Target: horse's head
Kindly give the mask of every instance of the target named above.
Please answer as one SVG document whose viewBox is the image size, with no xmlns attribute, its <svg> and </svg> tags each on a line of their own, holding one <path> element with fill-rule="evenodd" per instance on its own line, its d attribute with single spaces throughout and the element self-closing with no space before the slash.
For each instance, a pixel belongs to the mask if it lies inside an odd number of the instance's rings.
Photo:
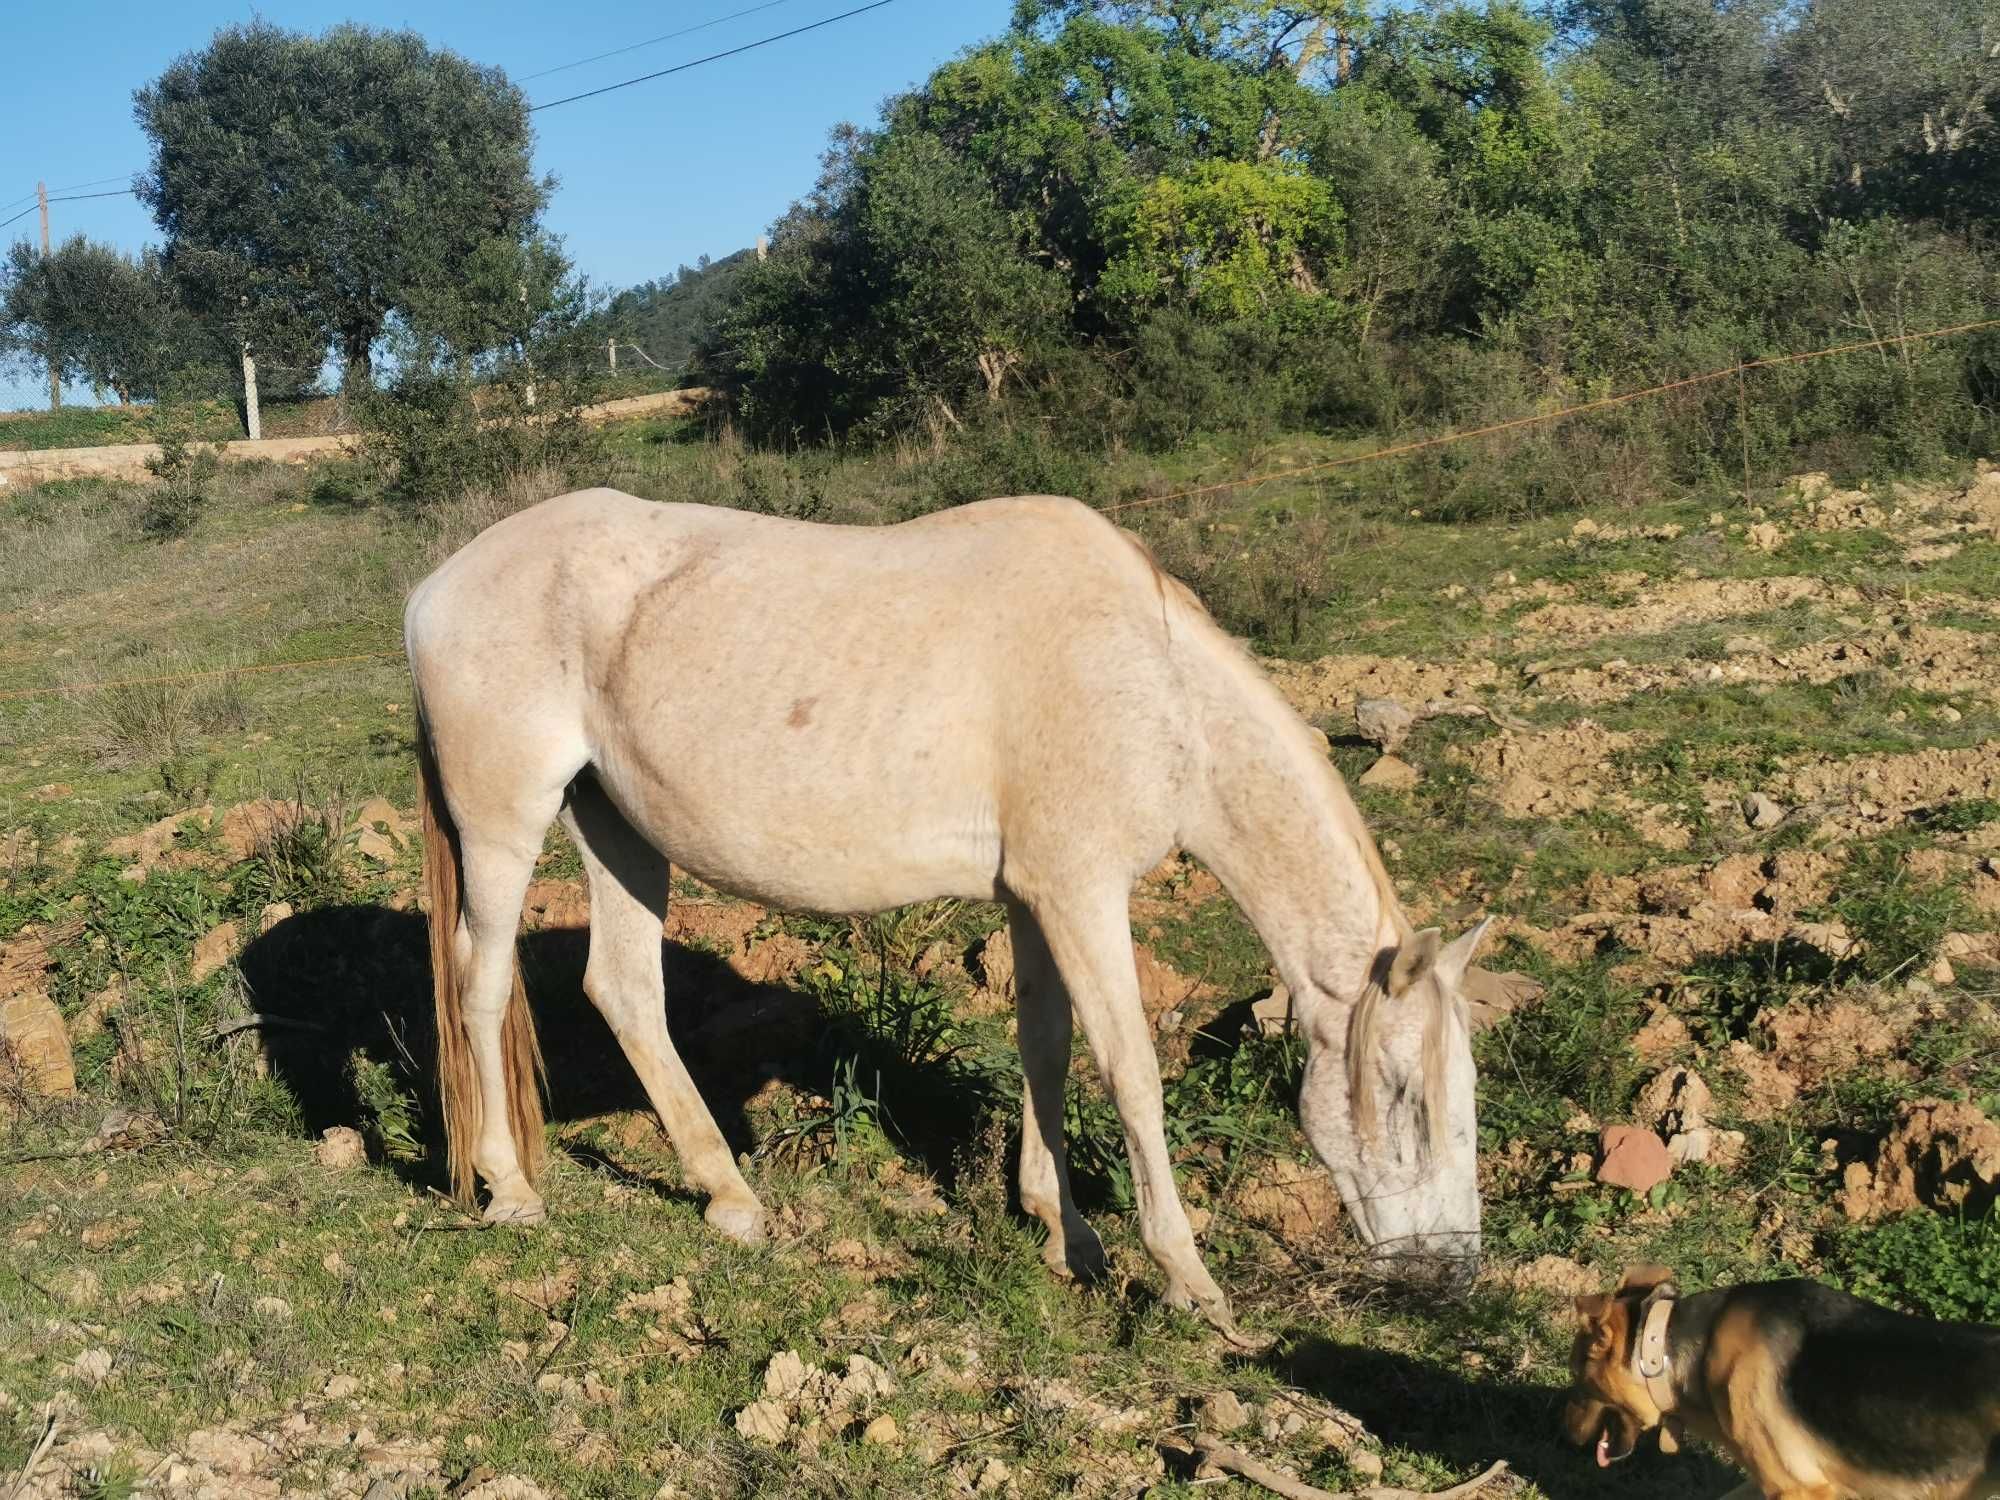
<svg viewBox="0 0 2000 1500">
<path fill-rule="evenodd" d="M 1305 1133 L 1332 1176 L 1359 1236 L 1378 1256 L 1417 1271 L 1428 1263 L 1458 1277 L 1477 1269 L 1480 1242 L 1474 1071 L 1467 1012 L 1459 987 L 1487 925 L 1445 946 L 1437 929 L 1424 929 L 1380 954 L 1360 1001 L 1349 1008 L 1322 994 L 1301 1008 L 1299 1019 L 1309 1045 L 1300 1109 Z"/>
</svg>

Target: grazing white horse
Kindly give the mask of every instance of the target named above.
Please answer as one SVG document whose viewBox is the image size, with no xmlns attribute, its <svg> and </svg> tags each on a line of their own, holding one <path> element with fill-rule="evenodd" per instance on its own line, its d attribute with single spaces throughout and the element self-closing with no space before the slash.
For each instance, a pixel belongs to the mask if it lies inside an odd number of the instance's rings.
<svg viewBox="0 0 2000 1500">
<path fill-rule="evenodd" d="M 719 1231 L 746 1243 L 762 1238 L 765 1215 L 668 1038 L 660 947 L 672 862 L 716 887 L 780 909 L 859 914 L 942 896 L 1005 902 L 1016 958 L 1025 1113 L 1019 1174 L 1021 1204 L 1047 1226 L 1050 1265 L 1088 1275 L 1102 1269 L 1102 1246 L 1073 1204 L 1061 1131 L 1074 1010 L 1125 1129 L 1144 1243 L 1166 1276 L 1166 1296 L 1238 1338 L 1226 1300 L 1202 1262 L 1171 1173 L 1158 1066 L 1137 983 L 1127 904 L 1135 881 L 1179 845 L 1211 869 L 1255 925 L 1290 990 L 1308 1054 L 1300 1114 L 1364 1241 L 1381 1251 L 1471 1264 L 1478 1250 L 1473 1063 L 1459 982 L 1480 932 L 1443 947 L 1436 929 L 1413 933 L 1355 805 L 1312 734 L 1248 658 L 1133 538 L 1073 499 L 1000 498 L 880 529 L 815 525 L 702 506 L 655 504 L 603 488 L 559 497 L 496 523 L 420 583 L 408 602 L 404 633 L 418 700 L 442 1091 L 454 1188 L 469 1201 L 475 1172 L 489 1185 L 489 1221 L 541 1218 L 539 1060 L 514 947 L 526 889 L 549 823 L 560 817 L 587 870 L 592 928 L 584 989 L 620 1040 Z"/>
</svg>

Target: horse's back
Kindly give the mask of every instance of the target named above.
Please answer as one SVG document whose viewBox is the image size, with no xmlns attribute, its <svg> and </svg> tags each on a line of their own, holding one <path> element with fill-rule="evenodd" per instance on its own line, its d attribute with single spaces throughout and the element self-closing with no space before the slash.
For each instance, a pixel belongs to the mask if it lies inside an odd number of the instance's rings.
<svg viewBox="0 0 2000 1500">
<path fill-rule="evenodd" d="M 660 650 L 776 653 L 790 644 L 815 656 L 906 660 L 1003 643 L 1014 660 L 1025 643 L 1036 657 L 1061 654 L 1065 644 L 1089 649 L 1106 625 L 1158 626 L 1160 576 L 1140 550 L 1087 506 L 1063 497 L 1011 497 L 982 501 L 892 526 L 831 526 L 709 506 L 648 502 L 608 488 L 562 495 L 499 521 L 445 562 L 413 593 L 409 615 L 418 650 L 437 626 L 473 627 L 488 641 L 562 640 L 573 634 L 609 676 Z"/>
</svg>

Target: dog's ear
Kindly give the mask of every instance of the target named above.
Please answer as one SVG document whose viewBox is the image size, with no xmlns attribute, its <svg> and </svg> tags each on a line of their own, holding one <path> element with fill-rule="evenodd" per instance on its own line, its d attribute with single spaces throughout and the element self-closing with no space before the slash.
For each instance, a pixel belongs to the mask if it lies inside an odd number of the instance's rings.
<svg viewBox="0 0 2000 1500">
<path fill-rule="evenodd" d="M 1587 1355 L 1594 1358 L 1603 1357 L 1615 1344 L 1616 1301 L 1614 1297 L 1604 1294 L 1590 1294 L 1576 1297 L 1574 1303 L 1579 1322 L 1579 1345 Z"/>
<path fill-rule="evenodd" d="M 1664 1266 L 1652 1264 L 1631 1267 L 1624 1272 L 1616 1289 L 1616 1295 L 1632 1293 L 1646 1295 L 1663 1286 L 1672 1286 L 1674 1279 L 1672 1271 Z"/>
</svg>

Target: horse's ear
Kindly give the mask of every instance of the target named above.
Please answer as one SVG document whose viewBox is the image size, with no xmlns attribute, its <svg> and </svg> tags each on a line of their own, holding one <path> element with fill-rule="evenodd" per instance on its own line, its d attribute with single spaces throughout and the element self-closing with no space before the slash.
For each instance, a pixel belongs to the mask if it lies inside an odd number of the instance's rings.
<svg viewBox="0 0 2000 1500">
<path fill-rule="evenodd" d="M 1441 980 L 1455 987 L 1462 979 L 1494 919 L 1490 916 L 1442 950 L 1436 962 Z"/>
<path fill-rule="evenodd" d="M 1441 951 L 1441 931 L 1433 926 L 1412 934 L 1396 951 L 1389 967 L 1387 989 L 1391 996 L 1399 996 L 1436 969 Z"/>
</svg>

